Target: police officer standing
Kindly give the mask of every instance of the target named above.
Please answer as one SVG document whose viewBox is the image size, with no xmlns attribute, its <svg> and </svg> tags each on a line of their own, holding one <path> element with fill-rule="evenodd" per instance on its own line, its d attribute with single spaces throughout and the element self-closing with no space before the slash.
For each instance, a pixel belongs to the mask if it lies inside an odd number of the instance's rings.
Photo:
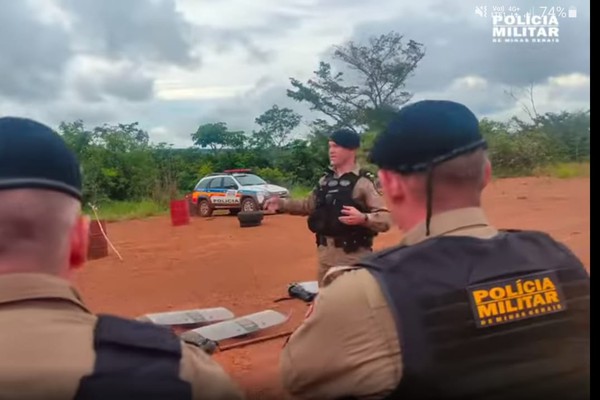
<svg viewBox="0 0 600 400">
<path fill-rule="evenodd" d="M 380 167 L 379 175 L 385 197 L 396 224 L 405 234 L 400 245 L 374 254 L 353 265 L 331 269 L 332 283 L 320 290 L 312 310 L 287 343 L 281 356 L 281 369 L 284 387 L 298 399 L 490 399 L 499 400 L 563 398 L 572 399 L 590 399 L 590 279 L 582 264 L 567 247 L 541 232 L 497 229 L 489 223 L 481 207 L 481 192 L 491 178 L 491 167 L 475 115 L 463 105 L 449 101 L 421 101 L 403 108 L 376 141 L 370 159 Z"/>
<path fill-rule="evenodd" d="M 46 126 L 28 119 L 4 117 L 0 121 L 0 399 L 52 400 L 127 399 L 223 399 L 243 399 L 241 392 L 218 364 L 200 348 L 184 343 L 168 330 L 158 326 L 107 315 L 96 316 L 86 306 L 69 281 L 69 275 L 86 262 L 88 239 L 88 219 L 81 214 L 82 183 L 78 161 L 59 135 Z"/>
<path fill-rule="evenodd" d="M 381 195 L 376 188 L 374 176 L 367 171 L 358 167 L 356 161 L 356 151 L 360 146 L 360 138 L 358 134 L 346 129 L 341 129 L 332 133 L 329 139 L 329 155 L 331 167 L 319 181 L 318 185 L 306 199 L 298 200 L 271 198 L 265 204 L 265 208 L 272 211 L 282 211 L 294 215 L 308 215 L 308 227 L 315 235 L 319 262 L 317 278 L 319 285 L 323 285 L 323 278 L 328 270 L 335 265 L 349 264 L 372 252 L 373 239 L 378 233 L 387 231 L 391 224 L 388 211 Z"/>
</svg>

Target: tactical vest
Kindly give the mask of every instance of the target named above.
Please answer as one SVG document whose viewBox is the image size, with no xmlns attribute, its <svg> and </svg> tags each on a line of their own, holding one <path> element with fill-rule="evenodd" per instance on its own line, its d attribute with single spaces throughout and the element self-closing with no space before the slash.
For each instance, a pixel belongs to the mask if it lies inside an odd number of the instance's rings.
<svg viewBox="0 0 600 400">
<path fill-rule="evenodd" d="M 323 244 L 323 237 L 327 236 L 339 239 L 340 243 L 336 243 L 336 247 L 355 247 L 359 246 L 370 247 L 375 233 L 366 227 L 347 225 L 337 219 L 345 214 L 341 212 L 344 206 L 351 206 L 362 212 L 368 212 L 365 206 L 354 200 L 352 194 L 357 181 L 362 177 L 366 177 L 366 172 L 361 170 L 359 176 L 352 172 L 347 173 L 337 178 L 334 177 L 332 172 L 328 173 L 316 188 L 315 208 L 308 219 L 308 228 L 317 235 L 317 244 Z M 347 249 L 353 251 L 357 248 Z"/>
<path fill-rule="evenodd" d="M 580 261 L 564 246 L 542 232 L 506 231 L 491 239 L 451 236 L 430 239 L 413 246 L 395 248 L 369 257 L 359 263 L 374 275 L 384 292 L 395 318 L 401 349 L 403 368 L 401 383 L 387 399 L 487 399 L 500 400 L 535 399 L 590 399 L 590 279 Z"/>
<path fill-rule="evenodd" d="M 182 351 L 180 341 L 172 332 L 165 328 L 147 323 L 122 319 L 114 316 L 100 315 L 94 333 L 94 341 L 96 360 L 93 372 L 80 381 L 75 400 L 127 399 L 136 400 L 192 400 L 191 385 L 179 378 Z"/>
</svg>

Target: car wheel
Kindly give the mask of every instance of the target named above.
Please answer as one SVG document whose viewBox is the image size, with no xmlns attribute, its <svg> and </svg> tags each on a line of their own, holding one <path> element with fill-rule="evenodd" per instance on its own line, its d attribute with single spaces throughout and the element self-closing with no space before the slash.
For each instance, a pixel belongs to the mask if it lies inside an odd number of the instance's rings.
<svg viewBox="0 0 600 400">
<path fill-rule="evenodd" d="M 258 211 L 258 206 L 257 202 L 252 198 L 248 197 L 244 199 L 243 200 L 241 204 L 241 211 L 246 212 L 253 212 Z"/>
<path fill-rule="evenodd" d="M 208 200 L 204 199 L 203 199 L 198 202 L 198 214 L 202 217 L 209 217 L 213 214 L 213 210 Z"/>
<path fill-rule="evenodd" d="M 240 224 L 240 227 L 252 227 L 261 225 L 264 215 L 261 211 L 255 211 L 249 212 L 243 211 L 237 214 L 238 220 Z"/>
</svg>

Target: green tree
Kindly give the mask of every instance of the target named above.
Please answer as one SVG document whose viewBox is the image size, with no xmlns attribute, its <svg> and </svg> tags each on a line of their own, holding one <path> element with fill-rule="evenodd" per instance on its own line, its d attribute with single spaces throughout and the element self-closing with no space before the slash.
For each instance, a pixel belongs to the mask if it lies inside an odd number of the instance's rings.
<svg viewBox="0 0 600 400">
<path fill-rule="evenodd" d="M 371 37 L 365 45 L 350 41 L 340 46 L 334 46 L 333 60 L 340 62 L 355 75 L 346 82 L 343 71 L 333 72 L 332 64 L 322 61 L 319 65 L 319 69 L 314 71 L 315 77 L 303 83 L 294 78 L 290 78 L 293 89 L 287 89 L 287 95 L 296 101 L 310 103 L 310 109 L 324 114 L 333 121 L 333 127 L 346 127 L 356 131 L 369 125 L 374 111 L 382 109 L 397 109 L 411 99 L 412 94 L 405 90 L 406 80 L 410 77 L 425 54 L 422 44 L 410 40 L 404 44 L 403 37 L 395 31 L 375 37 Z"/>
<path fill-rule="evenodd" d="M 536 122 L 538 127 L 556 142 L 556 146 L 562 160 L 579 162 L 589 160 L 590 152 L 590 110 L 572 112 L 564 111 L 557 113 L 547 113 L 537 118 Z"/>
<path fill-rule="evenodd" d="M 196 132 L 192 133 L 191 136 L 194 144 L 203 148 L 209 147 L 214 154 L 218 154 L 221 149 L 228 148 L 239 149 L 244 147 L 246 137 L 242 131 L 230 131 L 225 122 L 218 122 L 216 123 L 208 123 L 199 126 Z"/>
<path fill-rule="evenodd" d="M 293 130 L 297 128 L 301 121 L 301 116 L 289 108 L 280 108 L 274 104 L 271 108 L 255 119 L 255 121 L 262 129 L 253 133 L 253 140 L 256 147 L 262 148 L 266 148 L 274 146 L 279 148 L 283 146 L 288 139 Z"/>
</svg>

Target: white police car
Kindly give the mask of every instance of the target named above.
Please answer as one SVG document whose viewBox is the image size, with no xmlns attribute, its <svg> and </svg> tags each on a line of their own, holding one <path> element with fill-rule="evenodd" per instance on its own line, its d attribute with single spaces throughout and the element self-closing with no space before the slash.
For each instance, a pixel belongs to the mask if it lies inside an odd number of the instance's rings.
<svg viewBox="0 0 600 400">
<path fill-rule="evenodd" d="M 283 187 L 267 183 L 264 179 L 255 174 L 250 173 L 250 169 L 234 169 L 216 173 L 210 174 L 200 179 L 196 185 L 191 195 L 192 207 L 196 207 L 197 214 L 204 218 L 212 215 L 213 211 L 222 209 L 229 210 L 231 214 L 236 214 L 241 211 L 248 212 L 257 211 L 261 209 L 266 199 L 275 196 L 283 198 L 289 197 L 289 190 Z"/>
</svg>

